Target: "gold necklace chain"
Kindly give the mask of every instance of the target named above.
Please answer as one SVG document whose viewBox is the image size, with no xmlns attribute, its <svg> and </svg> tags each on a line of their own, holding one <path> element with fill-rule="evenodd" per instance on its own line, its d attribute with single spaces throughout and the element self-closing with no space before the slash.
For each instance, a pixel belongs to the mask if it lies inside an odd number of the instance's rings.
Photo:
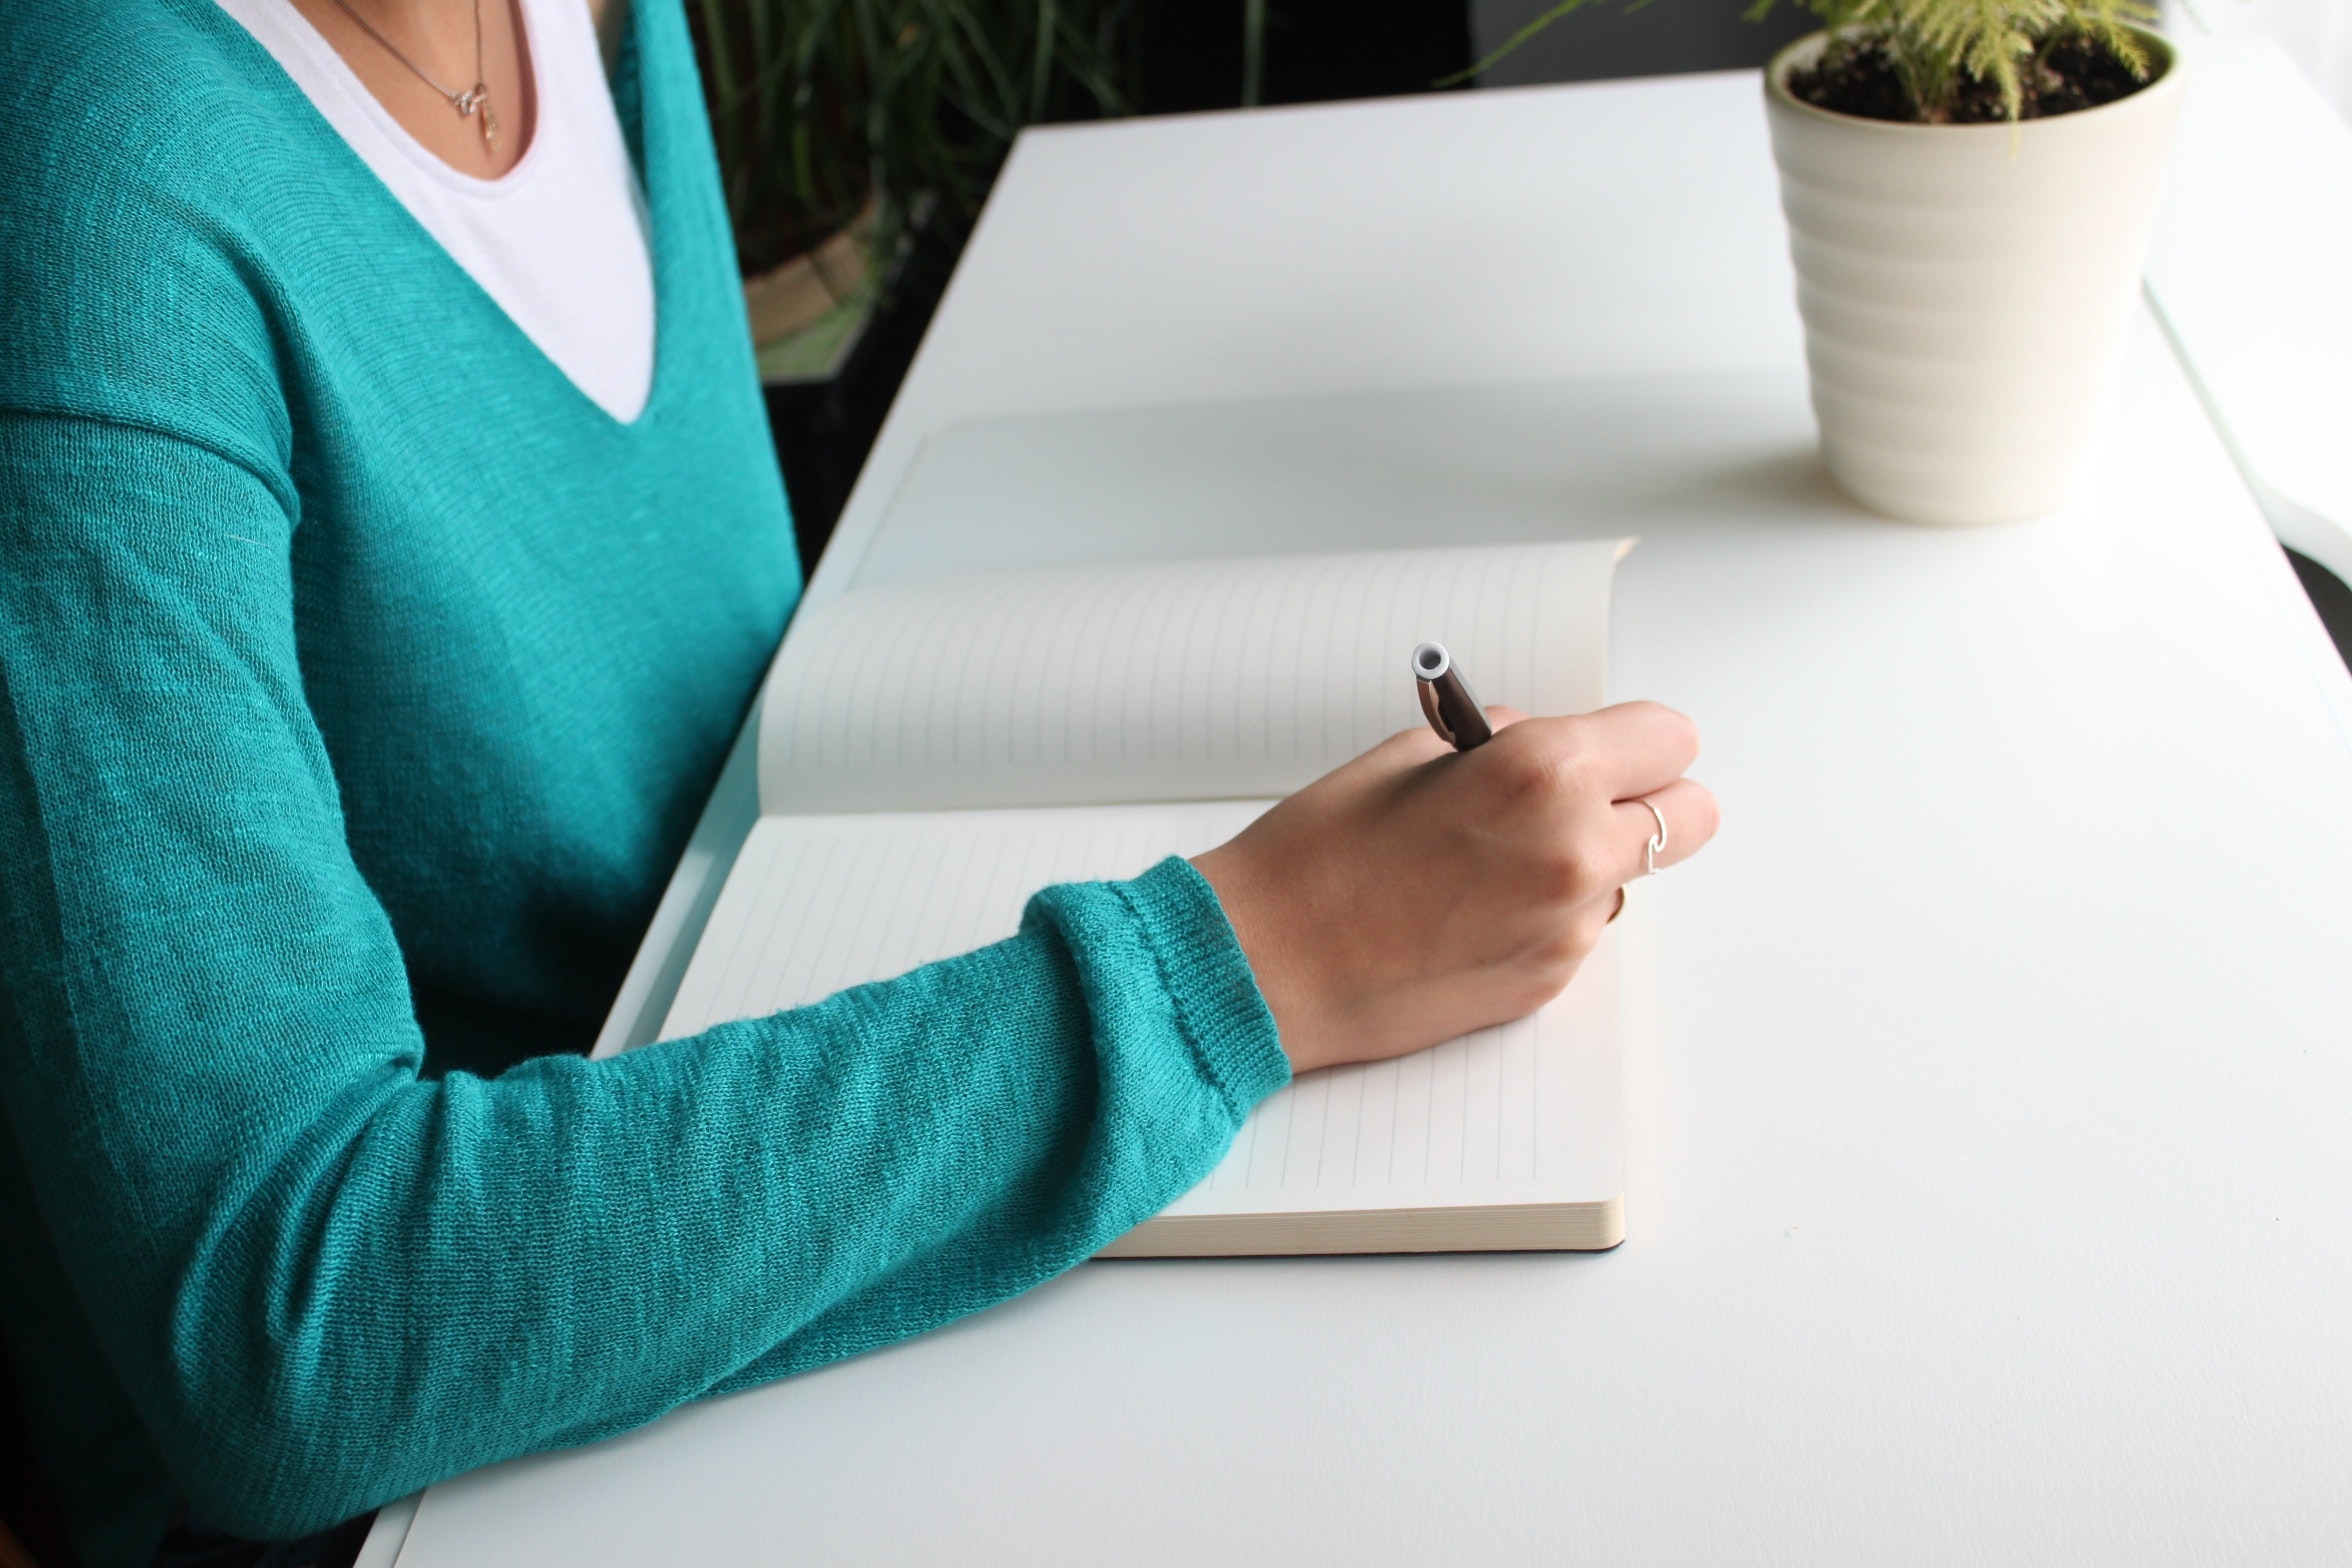
<svg viewBox="0 0 2352 1568">
<path fill-rule="evenodd" d="M 346 0 L 335 0 L 336 5 L 384 49 L 435 92 L 446 99 L 461 118 L 478 117 L 485 148 L 494 153 L 498 148 L 499 126 L 483 75 L 483 51 L 480 0 L 472 0 L 475 41 L 476 80 L 472 87 L 462 92 L 453 92 L 428 74 L 385 36 Z"/>
</svg>

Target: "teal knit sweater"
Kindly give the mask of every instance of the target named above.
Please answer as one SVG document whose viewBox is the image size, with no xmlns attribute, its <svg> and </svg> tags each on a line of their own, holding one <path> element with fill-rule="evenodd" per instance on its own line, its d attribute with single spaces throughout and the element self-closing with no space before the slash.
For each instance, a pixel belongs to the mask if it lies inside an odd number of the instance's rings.
<svg viewBox="0 0 2352 1568">
<path fill-rule="evenodd" d="M 1179 860 L 1132 881 L 1043 891 L 1016 939 L 797 1011 L 591 1063 L 582 1057 L 799 592 L 788 519 L 768 445 L 680 0 L 641 0 L 614 92 L 650 201 L 659 341 L 650 405 L 625 426 L 580 394 L 398 205 L 256 44 L 206 0 L 0 0 L 0 1260 L 0 1324 L 89 1568 L 144 1561 L 174 1507 L 251 1536 L 303 1534 L 472 1466 L 620 1431 L 688 1400 L 851 1355 L 1001 1300 L 1077 1262 L 1200 1179 L 1287 1067 L 1245 961 L 1205 883 Z"/>
</svg>

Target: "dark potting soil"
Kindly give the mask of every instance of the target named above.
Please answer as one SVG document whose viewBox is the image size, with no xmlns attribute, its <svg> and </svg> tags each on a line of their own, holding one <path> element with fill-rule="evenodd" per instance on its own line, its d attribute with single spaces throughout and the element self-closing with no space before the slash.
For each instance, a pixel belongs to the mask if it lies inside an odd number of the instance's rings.
<svg viewBox="0 0 2352 1568">
<path fill-rule="evenodd" d="M 1869 38 L 1834 39 L 1814 67 L 1790 74 L 1788 88 L 1799 99 L 1820 108 L 1859 117 L 1896 122 L 1981 123 L 2006 120 L 2008 111 L 1995 85 L 1969 74 L 1949 110 L 1931 117 L 1922 113 L 1901 79 L 1884 44 Z M 2050 41 L 2026 68 L 2021 117 L 2031 119 L 2093 108 L 2126 97 L 2146 84 L 2099 39 L 2076 33 Z"/>
</svg>

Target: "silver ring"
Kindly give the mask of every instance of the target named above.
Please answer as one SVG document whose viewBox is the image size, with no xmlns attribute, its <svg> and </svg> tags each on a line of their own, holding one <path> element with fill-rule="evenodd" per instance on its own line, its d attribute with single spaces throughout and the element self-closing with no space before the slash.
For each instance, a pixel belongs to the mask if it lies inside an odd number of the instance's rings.
<svg viewBox="0 0 2352 1568">
<path fill-rule="evenodd" d="M 1638 802 L 1650 811 L 1657 823 L 1657 833 L 1648 841 L 1645 852 L 1645 875 L 1654 876 L 1658 871 L 1656 856 L 1668 847 L 1668 834 L 1667 825 L 1662 813 L 1652 800 L 1644 798 Z"/>
</svg>

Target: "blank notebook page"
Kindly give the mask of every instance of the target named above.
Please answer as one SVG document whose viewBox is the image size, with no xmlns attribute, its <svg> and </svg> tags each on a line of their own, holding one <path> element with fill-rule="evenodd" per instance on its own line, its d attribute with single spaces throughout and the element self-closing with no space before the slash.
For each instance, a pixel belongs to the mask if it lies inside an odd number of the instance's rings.
<svg viewBox="0 0 2352 1568">
<path fill-rule="evenodd" d="M 1170 804 L 821 818 L 763 817 L 742 850 L 664 1026 L 664 1038 L 799 1005 L 1013 935 L 1029 894 L 1057 881 L 1132 877 L 1170 854 L 1193 854 L 1225 840 L 1269 805 L 1268 801 L 1215 801 Z M 1612 1198 L 1622 1191 L 1613 958 L 1605 941 L 1568 993 L 1532 1018 L 1467 1036 L 1400 1060 L 1310 1073 L 1260 1105 L 1212 1176 L 1166 1212 L 1175 1215 L 1583 1201 Z"/>
<path fill-rule="evenodd" d="M 1420 719 L 1406 656 L 1423 639 L 1447 642 L 1483 700 L 1556 715 L 1603 705 L 1609 589 L 1622 540 L 1344 554 L 1257 557 L 948 576 L 863 587 L 809 611 L 791 629 L 767 684 L 758 753 L 762 811 L 773 814 L 940 809 L 1285 795 Z"/>
</svg>

